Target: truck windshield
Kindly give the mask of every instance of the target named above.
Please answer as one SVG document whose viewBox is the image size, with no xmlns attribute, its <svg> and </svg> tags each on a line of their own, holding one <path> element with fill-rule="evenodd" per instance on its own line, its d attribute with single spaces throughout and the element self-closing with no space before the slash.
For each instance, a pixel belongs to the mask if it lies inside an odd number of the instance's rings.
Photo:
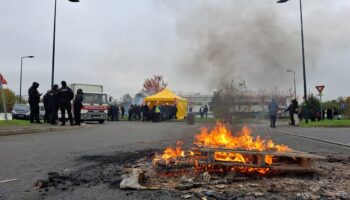
<svg viewBox="0 0 350 200">
<path fill-rule="evenodd" d="M 105 94 L 88 93 L 87 93 L 84 93 L 83 103 L 96 104 L 107 104 L 107 95 Z"/>
</svg>

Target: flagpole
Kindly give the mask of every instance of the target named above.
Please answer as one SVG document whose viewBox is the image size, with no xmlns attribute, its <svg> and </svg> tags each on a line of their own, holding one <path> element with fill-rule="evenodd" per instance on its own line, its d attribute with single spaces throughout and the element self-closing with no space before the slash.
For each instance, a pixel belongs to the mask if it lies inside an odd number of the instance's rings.
<svg viewBox="0 0 350 200">
<path fill-rule="evenodd" d="M 5 121 L 7 121 L 8 120 L 7 115 L 6 106 L 5 99 L 4 90 L 2 82 L 2 80 L 0 80 L 0 87 L 2 92 L 3 106 L 4 111 L 5 115 Z"/>
</svg>

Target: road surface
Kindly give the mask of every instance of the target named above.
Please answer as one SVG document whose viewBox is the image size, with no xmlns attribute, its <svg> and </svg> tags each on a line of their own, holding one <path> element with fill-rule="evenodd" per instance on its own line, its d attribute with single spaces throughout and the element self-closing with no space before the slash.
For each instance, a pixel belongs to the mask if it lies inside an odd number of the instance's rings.
<svg viewBox="0 0 350 200">
<path fill-rule="evenodd" d="M 155 192 L 137 192 L 121 191 L 115 188 L 102 184 L 87 188 L 81 187 L 71 191 L 52 190 L 41 193 L 33 189 L 33 185 L 37 180 L 47 178 L 47 173 L 53 171 L 61 172 L 67 170 L 73 169 L 85 163 L 76 161 L 83 156 L 96 155 L 112 155 L 120 151 L 130 152 L 131 151 L 151 149 L 162 149 L 169 145 L 173 145 L 178 140 L 183 140 L 188 147 L 191 144 L 194 134 L 199 132 L 201 126 L 211 127 L 214 124 L 197 124 L 192 126 L 179 122 L 152 123 L 132 122 L 112 122 L 105 124 L 91 124 L 84 128 L 57 132 L 7 136 L 0 137 L 0 181 L 11 179 L 19 179 L 16 181 L 5 183 L 0 183 L 0 200 L 11 199 L 15 200 L 20 199 L 176 199 L 180 197 L 163 191 Z M 273 139 L 275 143 L 285 144 L 297 150 L 338 157 L 350 157 L 350 148 L 348 148 L 316 141 L 280 134 L 274 131 L 266 130 L 266 124 L 251 125 L 255 133 L 265 138 L 269 138 Z M 320 134 L 318 137 L 337 140 L 336 130 L 341 130 L 341 141 L 350 140 L 350 134 L 344 134 L 341 129 L 327 129 L 332 130 L 333 138 L 326 134 Z M 302 133 L 316 134 L 318 129 L 302 129 Z M 281 127 L 276 130 L 285 130 L 287 127 Z M 292 128 L 287 131 L 299 130 L 297 128 Z M 350 133 L 349 129 L 344 130 Z"/>
</svg>

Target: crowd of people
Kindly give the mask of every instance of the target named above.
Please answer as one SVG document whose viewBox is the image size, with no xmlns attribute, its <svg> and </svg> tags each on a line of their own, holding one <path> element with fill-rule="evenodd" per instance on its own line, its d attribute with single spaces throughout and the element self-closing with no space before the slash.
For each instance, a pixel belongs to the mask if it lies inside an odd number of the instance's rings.
<svg viewBox="0 0 350 200">
<path fill-rule="evenodd" d="M 151 122 L 155 122 L 166 121 L 176 119 L 177 112 L 178 112 L 176 103 L 172 105 L 166 104 L 159 104 L 155 105 L 151 108 L 149 104 L 136 105 L 138 104 L 131 104 L 128 109 L 128 121 L 136 121 Z M 111 105 L 109 108 L 108 113 L 108 117 L 110 121 L 119 121 L 119 119 L 123 119 L 125 114 L 125 109 L 123 106 Z"/>
<path fill-rule="evenodd" d="M 71 126 L 76 125 L 80 125 L 81 116 L 81 112 L 83 97 L 83 91 L 79 88 L 75 96 L 72 89 L 68 87 L 66 82 L 62 80 L 60 89 L 57 84 L 53 85 L 52 89 L 47 91 L 43 98 L 43 102 L 45 110 L 44 122 L 49 123 L 52 125 L 57 125 L 59 120 L 58 115 L 58 110 L 62 111 L 61 112 L 62 120 L 61 126 L 65 126 L 66 120 L 65 116 L 66 110 L 68 115 L 68 120 Z M 29 88 L 28 93 L 29 97 L 28 101 L 30 106 L 30 123 L 41 123 L 39 116 L 39 105 L 42 94 L 38 92 L 39 83 L 33 82 L 32 86 Z M 72 99 L 73 101 L 73 108 L 75 124 L 73 121 L 72 107 Z"/>
<path fill-rule="evenodd" d="M 306 109 L 302 107 L 300 107 L 297 100 L 293 99 L 288 107 L 285 111 L 285 112 L 289 112 L 289 114 L 290 120 L 289 125 L 298 126 L 300 122 L 304 117 L 305 119 L 305 115 L 308 114 L 308 119 L 312 122 L 320 121 L 325 119 L 330 120 L 336 119 L 340 119 L 340 113 L 338 109 L 334 108 L 333 109 L 329 108 L 321 111 L 321 108 L 309 108 L 305 114 L 306 110 Z M 275 99 L 273 99 L 268 105 L 270 121 L 270 127 L 275 128 L 276 126 L 277 112 L 278 114 L 279 107 Z"/>
</svg>

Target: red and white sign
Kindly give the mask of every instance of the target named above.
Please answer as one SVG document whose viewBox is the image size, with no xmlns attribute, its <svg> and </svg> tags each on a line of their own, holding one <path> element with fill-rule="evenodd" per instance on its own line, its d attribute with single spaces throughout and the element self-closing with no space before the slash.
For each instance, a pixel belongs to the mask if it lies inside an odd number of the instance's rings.
<svg viewBox="0 0 350 200">
<path fill-rule="evenodd" d="M 317 89 L 319 93 L 323 93 L 322 92 L 325 86 L 323 85 L 319 85 L 321 86 L 316 86 L 316 90 Z"/>
<path fill-rule="evenodd" d="M 107 106 L 95 105 L 83 105 L 83 108 L 82 109 L 90 111 L 88 110 L 94 110 L 101 111 L 108 110 L 108 107 Z"/>
<path fill-rule="evenodd" d="M 7 84 L 7 82 L 5 78 L 3 77 L 1 73 L 0 74 L 0 82 L 3 84 Z"/>
</svg>

